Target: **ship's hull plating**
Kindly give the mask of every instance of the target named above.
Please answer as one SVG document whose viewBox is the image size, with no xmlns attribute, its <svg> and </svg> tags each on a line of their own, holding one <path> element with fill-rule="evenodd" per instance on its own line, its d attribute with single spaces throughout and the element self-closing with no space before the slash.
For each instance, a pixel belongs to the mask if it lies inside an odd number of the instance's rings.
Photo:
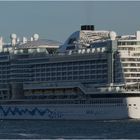
<svg viewBox="0 0 140 140">
<path fill-rule="evenodd" d="M 38 105 L 32 104 L 11 104 L 13 105 L 4 104 L 0 106 L 0 119 L 36 119 L 55 120 L 53 119 L 60 120 L 94 120 L 113 119 L 123 119 L 136 118 L 140 118 L 140 97 L 131 97 L 124 99 L 124 104 L 54 104 L 56 105 L 50 104 L 36 104 Z"/>
</svg>

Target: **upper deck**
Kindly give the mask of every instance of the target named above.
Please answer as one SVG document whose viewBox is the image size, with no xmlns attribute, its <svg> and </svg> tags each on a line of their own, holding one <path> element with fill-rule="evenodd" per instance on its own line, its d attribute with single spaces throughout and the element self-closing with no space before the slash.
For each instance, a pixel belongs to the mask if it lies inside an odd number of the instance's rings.
<svg viewBox="0 0 140 140">
<path fill-rule="evenodd" d="M 1 46 L 0 59 L 0 67 L 1 71 L 0 76 L 0 87 L 7 87 L 5 88 L 0 88 L 1 96 L 5 98 L 5 94 L 8 90 L 8 96 L 11 97 L 15 96 L 14 98 L 25 92 L 27 95 L 31 94 L 35 95 L 37 92 L 41 92 L 45 94 L 51 93 L 56 94 L 59 92 L 65 93 L 88 93 L 92 93 L 96 90 L 93 87 L 107 86 L 112 87 L 109 85 L 116 84 L 124 84 L 127 89 L 138 89 L 138 84 L 137 84 L 140 80 L 140 71 L 139 67 L 140 65 L 139 61 L 140 47 L 139 43 L 140 41 L 140 37 L 139 32 L 134 36 L 124 36 L 118 37 L 114 31 L 105 31 L 103 30 L 97 31 L 91 26 L 83 26 L 81 30 L 73 33 L 66 41 L 63 45 L 56 41 L 38 39 L 38 35 L 35 35 L 34 39 L 29 41 L 24 38 L 22 42 L 18 42 L 15 35 L 11 35 L 11 44 L 7 45 Z M 57 85 L 60 83 L 59 87 L 55 87 L 51 91 L 50 88 L 46 86 L 46 88 L 42 87 L 45 83 Z M 107 90 L 103 90 L 99 91 L 105 93 L 109 92 L 108 87 Z M 65 85 L 67 83 L 69 87 Z M 59 88 L 62 90 L 57 90 Z M 114 90 L 113 92 L 118 92 Z M 132 86 L 131 88 L 130 83 Z"/>
</svg>

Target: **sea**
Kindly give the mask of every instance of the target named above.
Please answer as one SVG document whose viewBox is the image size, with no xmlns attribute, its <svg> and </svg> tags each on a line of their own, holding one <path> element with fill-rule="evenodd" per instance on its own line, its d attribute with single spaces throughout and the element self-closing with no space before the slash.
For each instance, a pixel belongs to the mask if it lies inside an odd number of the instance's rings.
<svg viewBox="0 0 140 140">
<path fill-rule="evenodd" d="M 60 140 L 65 139 L 140 139 L 140 120 L 116 120 L 104 121 L 106 120 L 98 121 L 56 121 L 36 120 L 0 120 L 0 139 L 59 139 Z"/>
</svg>

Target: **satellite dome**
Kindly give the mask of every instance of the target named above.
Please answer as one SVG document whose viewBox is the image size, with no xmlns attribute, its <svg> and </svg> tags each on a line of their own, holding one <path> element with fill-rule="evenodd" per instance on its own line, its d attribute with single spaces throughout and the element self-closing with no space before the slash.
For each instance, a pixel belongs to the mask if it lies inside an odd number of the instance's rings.
<svg viewBox="0 0 140 140">
<path fill-rule="evenodd" d="M 39 39 L 39 35 L 38 34 L 34 34 L 33 36 L 34 40 L 38 40 Z"/>
<path fill-rule="evenodd" d="M 116 36 L 117 36 L 116 33 L 117 32 L 112 31 L 109 33 L 111 40 L 115 40 Z"/>
<path fill-rule="evenodd" d="M 12 39 L 16 39 L 17 37 L 17 35 L 13 33 L 10 35 L 11 40 Z"/>
</svg>

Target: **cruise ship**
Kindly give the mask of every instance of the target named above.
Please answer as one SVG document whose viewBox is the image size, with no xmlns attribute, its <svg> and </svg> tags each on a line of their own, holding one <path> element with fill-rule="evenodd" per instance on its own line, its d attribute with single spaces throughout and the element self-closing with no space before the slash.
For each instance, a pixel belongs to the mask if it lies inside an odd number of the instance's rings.
<svg viewBox="0 0 140 140">
<path fill-rule="evenodd" d="M 34 119 L 57 120 L 98 120 L 121 119 L 140 119 L 140 40 L 140 31 L 136 31 L 135 35 L 126 35 L 118 36 L 115 31 L 95 30 L 94 25 L 82 25 L 80 30 L 73 33 L 67 39 L 64 44 L 57 41 L 44 39 L 40 39 L 38 34 L 34 34 L 29 40 L 24 36 L 21 42 L 16 34 L 11 34 L 11 43 L 7 44 L 3 43 L 2 36 L 0 39 L 0 119 Z"/>
</svg>

